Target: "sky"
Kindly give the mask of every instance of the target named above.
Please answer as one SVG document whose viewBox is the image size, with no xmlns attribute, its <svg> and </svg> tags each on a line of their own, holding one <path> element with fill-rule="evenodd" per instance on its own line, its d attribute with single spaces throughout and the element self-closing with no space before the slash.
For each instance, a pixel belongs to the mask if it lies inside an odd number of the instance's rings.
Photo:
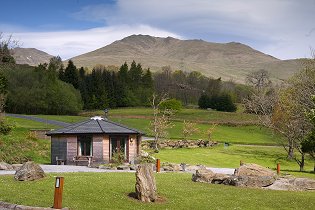
<svg viewBox="0 0 315 210">
<path fill-rule="evenodd" d="M 140 34 L 161 37 L 172 37 L 180 39 L 200 39 L 211 42 L 223 43 L 232 42 L 240 42 L 262 52 L 280 59 L 292 59 L 312 56 L 312 51 L 315 47 L 315 0 L 0 0 L 1 9 L 0 16 L 0 31 L 4 40 L 10 35 L 19 42 L 20 47 L 35 48 L 42 50 L 52 55 L 59 55 L 64 60 L 102 47 L 132 34 Z"/>
</svg>

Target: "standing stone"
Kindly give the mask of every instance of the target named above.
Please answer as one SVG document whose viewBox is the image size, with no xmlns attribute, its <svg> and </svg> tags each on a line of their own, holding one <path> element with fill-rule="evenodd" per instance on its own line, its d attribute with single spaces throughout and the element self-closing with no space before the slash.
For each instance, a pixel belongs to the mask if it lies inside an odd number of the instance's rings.
<svg viewBox="0 0 315 210">
<path fill-rule="evenodd" d="M 37 164 L 31 161 L 24 163 L 16 172 L 14 177 L 16 180 L 23 181 L 31 181 L 39 179 L 45 177 L 45 174 L 42 168 Z"/>
<path fill-rule="evenodd" d="M 141 200 L 143 202 L 154 202 L 157 198 L 157 190 L 156 185 L 155 178 L 153 173 L 152 164 L 141 164 L 137 167 L 136 174 L 136 182 L 135 186 L 136 194 L 137 199 Z"/>
</svg>

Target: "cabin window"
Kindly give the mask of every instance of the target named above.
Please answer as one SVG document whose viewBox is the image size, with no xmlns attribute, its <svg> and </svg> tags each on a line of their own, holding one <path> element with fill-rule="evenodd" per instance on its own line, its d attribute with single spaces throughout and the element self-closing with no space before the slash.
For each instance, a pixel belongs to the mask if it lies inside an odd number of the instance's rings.
<svg viewBox="0 0 315 210">
<path fill-rule="evenodd" d="M 78 156 L 92 156 L 93 153 L 92 148 L 92 135 L 81 135 L 79 136 L 78 137 L 78 150 L 77 152 Z"/>
<path fill-rule="evenodd" d="M 125 160 L 127 159 L 127 150 L 128 136 L 111 136 L 110 139 L 110 158 L 112 161 L 112 157 L 116 154 L 118 153 L 123 155 Z"/>
</svg>

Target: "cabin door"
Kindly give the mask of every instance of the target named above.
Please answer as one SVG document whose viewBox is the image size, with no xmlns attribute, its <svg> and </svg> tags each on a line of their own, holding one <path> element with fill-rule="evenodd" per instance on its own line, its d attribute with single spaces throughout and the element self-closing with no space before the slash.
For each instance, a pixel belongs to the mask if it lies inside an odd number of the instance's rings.
<svg viewBox="0 0 315 210">
<path fill-rule="evenodd" d="M 110 139 L 110 160 L 113 161 L 117 161 L 117 159 L 121 159 L 124 161 L 122 162 L 128 161 L 128 150 L 127 146 L 128 140 L 128 136 L 111 136 Z"/>
</svg>

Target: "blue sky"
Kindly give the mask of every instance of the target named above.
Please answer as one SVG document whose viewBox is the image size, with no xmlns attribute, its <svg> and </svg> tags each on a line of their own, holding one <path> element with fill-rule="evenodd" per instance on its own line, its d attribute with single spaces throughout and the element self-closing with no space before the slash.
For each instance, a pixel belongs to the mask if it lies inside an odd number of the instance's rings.
<svg viewBox="0 0 315 210">
<path fill-rule="evenodd" d="M 33 47 L 47 52 L 53 55 L 59 55 L 65 59 L 102 47 L 112 42 L 133 34 L 148 34 L 153 36 L 164 37 L 170 36 L 182 39 L 201 39 L 211 42 L 225 43 L 234 41 L 246 44 L 258 50 L 281 59 L 288 59 L 312 56 L 310 48 L 315 48 L 315 0 L 309 0 L 187 0 L 49 0 L 1 0 L 0 29 L 4 36 L 13 35 L 13 38 L 19 41 L 21 47 Z"/>
</svg>

